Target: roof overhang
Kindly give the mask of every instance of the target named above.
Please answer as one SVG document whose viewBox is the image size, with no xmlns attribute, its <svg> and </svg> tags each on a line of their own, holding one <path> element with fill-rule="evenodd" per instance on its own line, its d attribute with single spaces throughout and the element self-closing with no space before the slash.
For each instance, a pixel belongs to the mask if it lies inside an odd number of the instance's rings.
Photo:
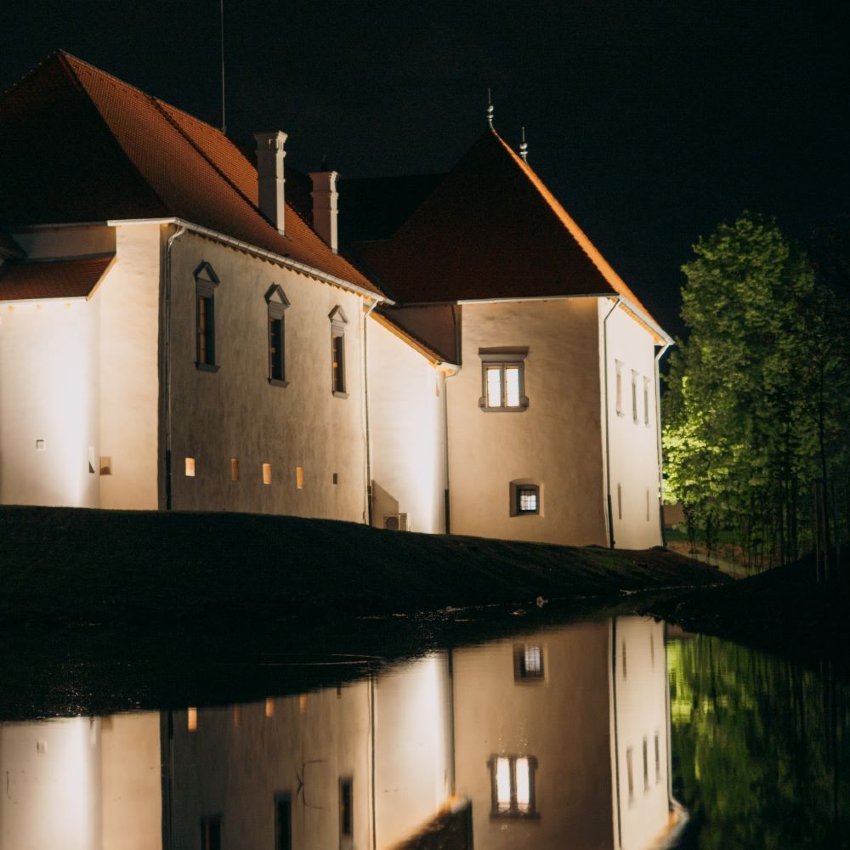
<svg viewBox="0 0 850 850">
<path fill-rule="evenodd" d="M 28 260 L 7 262 L 0 270 L 0 302 L 19 302 L 53 300 L 86 300 L 90 298 L 115 261 L 115 253 L 45 260 Z"/>
</svg>

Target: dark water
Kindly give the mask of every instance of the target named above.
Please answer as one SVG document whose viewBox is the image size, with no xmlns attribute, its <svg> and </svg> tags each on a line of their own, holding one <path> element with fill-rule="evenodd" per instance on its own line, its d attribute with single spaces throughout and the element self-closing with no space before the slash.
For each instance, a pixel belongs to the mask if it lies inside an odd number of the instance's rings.
<svg viewBox="0 0 850 850">
<path fill-rule="evenodd" d="M 273 664 L 264 676 L 269 695 L 213 705 L 181 705 L 164 710 L 0 722 L 0 850 L 232 850 L 364 850 L 389 848 L 508 850 L 512 848 L 652 850 L 674 841 L 687 848 L 844 848 L 848 829 L 847 689 L 826 671 L 810 671 L 712 639 L 684 637 L 666 641 L 663 624 L 637 617 L 616 617 L 595 622 L 549 627 L 471 646 L 430 650 L 420 657 L 387 665 L 342 655 L 311 658 L 309 676 L 293 676 L 294 663 Z M 239 694 L 239 676 L 228 666 L 218 676 L 233 675 L 233 693 Z M 310 681 L 304 692 L 293 692 L 292 682 Z"/>
</svg>

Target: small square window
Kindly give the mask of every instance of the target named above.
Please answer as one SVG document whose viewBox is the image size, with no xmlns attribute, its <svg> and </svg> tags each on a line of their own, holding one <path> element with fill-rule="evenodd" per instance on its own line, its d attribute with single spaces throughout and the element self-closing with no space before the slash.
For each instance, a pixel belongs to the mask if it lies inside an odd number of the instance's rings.
<svg viewBox="0 0 850 850">
<path fill-rule="evenodd" d="M 514 675 L 515 681 L 544 681 L 544 666 L 543 647 L 539 644 L 516 644 L 514 648 Z"/>
<path fill-rule="evenodd" d="M 539 484 L 523 481 L 515 481 L 510 484 L 510 516 L 537 515 L 541 513 L 541 493 Z"/>
</svg>

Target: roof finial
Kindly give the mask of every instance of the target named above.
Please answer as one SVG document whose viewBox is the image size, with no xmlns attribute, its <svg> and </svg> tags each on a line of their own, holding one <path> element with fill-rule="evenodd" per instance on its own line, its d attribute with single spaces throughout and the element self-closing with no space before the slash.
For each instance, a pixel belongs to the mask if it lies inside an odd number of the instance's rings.
<svg viewBox="0 0 850 850">
<path fill-rule="evenodd" d="M 519 154 L 523 161 L 527 163 L 528 145 L 526 139 L 525 127 L 522 125 L 521 132 L 521 141 L 519 147 Z"/>
<path fill-rule="evenodd" d="M 487 119 L 489 127 L 492 131 L 494 129 L 493 124 L 494 108 L 492 98 L 491 88 L 489 86 L 487 90 L 488 94 Z"/>
</svg>

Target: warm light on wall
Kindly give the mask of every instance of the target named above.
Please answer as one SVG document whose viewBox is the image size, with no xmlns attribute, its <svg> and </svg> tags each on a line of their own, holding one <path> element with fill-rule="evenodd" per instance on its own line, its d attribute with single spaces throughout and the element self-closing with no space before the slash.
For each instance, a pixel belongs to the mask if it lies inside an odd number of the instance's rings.
<svg viewBox="0 0 850 850">
<path fill-rule="evenodd" d="M 266 718 L 270 718 L 274 716 L 275 710 L 275 704 L 273 698 L 266 698 L 264 706 L 264 715 Z"/>
</svg>

